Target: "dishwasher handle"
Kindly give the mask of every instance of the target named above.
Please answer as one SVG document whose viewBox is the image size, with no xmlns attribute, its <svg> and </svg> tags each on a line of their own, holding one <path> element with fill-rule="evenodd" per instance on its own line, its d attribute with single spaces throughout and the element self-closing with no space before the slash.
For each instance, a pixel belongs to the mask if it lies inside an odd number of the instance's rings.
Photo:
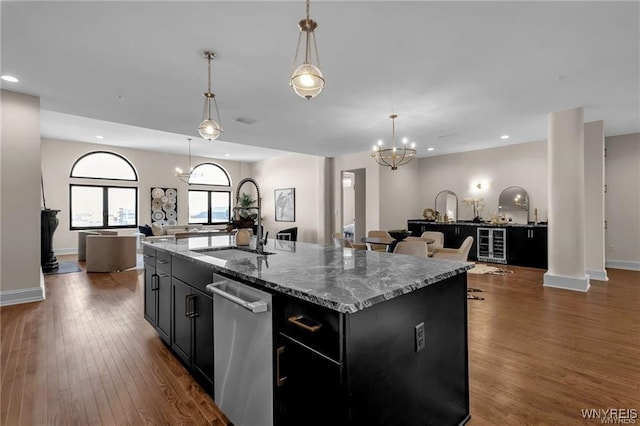
<svg viewBox="0 0 640 426">
<path fill-rule="evenodd" d="M 252 302 L 248 301 L 224 291 L 217 287 L 223 283 L 219 284 L 215 284 L 209 288 L 211 288 L 212 292 L 254 313 L 267 312 L 268 304 L 264 301 L 258 300 L 260 301 Z"/>
</svg>

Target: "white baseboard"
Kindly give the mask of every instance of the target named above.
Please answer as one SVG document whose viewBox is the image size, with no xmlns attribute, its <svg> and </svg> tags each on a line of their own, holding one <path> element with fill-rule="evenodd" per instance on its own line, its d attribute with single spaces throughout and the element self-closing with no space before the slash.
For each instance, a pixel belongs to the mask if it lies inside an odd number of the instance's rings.
<svg viewBox="0 0 640 426">
<path fill-rule="evenodd" d="M 606 260 L 605 266 L 608 268 L 619 269 L 631 270 L 640 271 L 640 262 L 634 261 L 609 260 Z"/>
<path fill-rule="evenodd" d="M 603 281 L 605 282 L 609 280 L 608 277 L 607 272 L 605 269 L 601 270 L 592 270 L 586 269 L 586 274 L 591 278 L 589 279 L 599 281 Z"/>
<path fill-rule="evenodd" d="M 69 248 L 55 249 L 54 252 L 55 255 L 60 255 L 77 254 L 78 252 L 78 248 L 76 247 L 71 247 L 73 248 Z"/>
<path fill-rule="evenodd" d="M 557 288 L 575 291 L 587 292 L 590 287 L 590 278 L 588 274 L 583 278 L 578 278 L 555 275 L 548 272 L 544 273 L 544 279 L 543 286 L 548 287 Z"/>
<path fill-rule="evenodd" d="M 17 290 L 0 291 L 0 306 L 5 306 L 24 303 L 27 303 L 46 300 L 45 299 L 44 283 L 41 287 L 36 287 Z"/>
</svg>

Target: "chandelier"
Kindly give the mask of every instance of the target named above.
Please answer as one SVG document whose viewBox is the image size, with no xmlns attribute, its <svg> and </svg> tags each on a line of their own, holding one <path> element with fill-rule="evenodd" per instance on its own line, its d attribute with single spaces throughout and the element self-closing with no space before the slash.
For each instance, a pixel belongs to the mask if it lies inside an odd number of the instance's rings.
<svg viewBox="0 0 640 426">
<path fill-rule="evenodd" d="M 191 143 L 192 139 L 188 137 L 188 155 L 189 167 L 188 172 L 184 172 L 180 167 L 176 167 L 176 171 L 175 175 L 178 179 L 187 184 L 190 184 L 190 180 L 193 176 L 193 178 L 201 177 L 203 175 L 197 172 L 195 173 L 193 172 L 193 168 L 191 165 Z"/>
<path fill-rule="evenodd" d="M 207 91 L 203 95 L 205 99 L 203 114 L 203 119 L 198 128 L 200 135 L 205 139 L 210 141 L 218 138 L 223 130 L 219 123 L 221 122 L 218 108 L 215 96 L 211 91 L 211 62 L 215 56 L 215 53 L 211 51 L 206 51 L 202 54 L 208 61 L 208 86 Z M 217 122 L 212 119 L 211 115 L 212 111 L 211 104 L 212 100 L 215 107 L 215 111 L 217 116 Z"/>
<path fill-rule="evenodd" d="M 407 147 L 407 138 L 403 138 L 403 147 L 398 149 L 395 144 L 395 120 L 397 117 L 396 113 L 389 116 L 392 121 L 392 147 L 390 148 L 382 149 L 382 141 L 380 140 L 377 145 L 373 147 L 373 151 L 371 155 L 377 162 L 378 164 L 389 167 L 393 170 L 397 170 L 398 166 L 404 165 L 410 162 L 416 154 L 415 143 L 412 143 L 410 147 Z"/>
<path fill-rule="evenodd" d="M 315 35 L 315 31 L 318 26 L 317 22 L 310 19 L 309 14 L 310 1 L 306 0 L 306 19 L 299 21 L 298 26 L 300 30 L 298 40 L 296 52 L 293 64 L 294 69 L 290 78 L 290 84 L 293 88 L 296 94 L 308 100 L 313 98 L 320 94 L 324 87 L 325 82 L 323 74 L 319 68 L 320 65 Z M 300 47 L 303 36 L 305 32 L 305 53 L 304 62 L 298 66 L 297 64 Z M 313 48 L 317 65 L 313 65 L 312 50 L 311 42 L 313 44 Z"/>
</svg>

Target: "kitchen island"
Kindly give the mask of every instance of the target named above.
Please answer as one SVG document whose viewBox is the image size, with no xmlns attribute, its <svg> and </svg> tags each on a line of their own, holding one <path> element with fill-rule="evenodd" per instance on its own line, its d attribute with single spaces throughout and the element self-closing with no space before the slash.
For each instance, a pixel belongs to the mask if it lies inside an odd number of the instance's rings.
<svg viewBox="0 0 640 426">
<path fill-rule="evenodd" d="M 466 272 L 473 264 L 278 240 L 270 241 L 265 247 L 266 255 L 256 255 L 246 250 L 223 250 L 235 244 L 231 235 L 145 244 L 145 316 L 158 330 L 160 336 L 209 392 L 214 381 L 212 366 L 213 340 L 205 331 L 213 310 L 207 301 L 214 273 L 272 294 L 273 422 L 278 425 L 309 424 L 465 424 L 469 418 L 469 407 L 466 290 Z M 163 287 L 161 274 L 170 279 Z"/>
</svg>

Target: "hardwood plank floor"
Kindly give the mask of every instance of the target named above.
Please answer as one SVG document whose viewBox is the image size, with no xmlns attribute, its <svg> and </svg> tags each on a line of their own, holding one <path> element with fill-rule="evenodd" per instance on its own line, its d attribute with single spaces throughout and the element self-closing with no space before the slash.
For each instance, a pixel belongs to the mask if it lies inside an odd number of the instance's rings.
<svg viewBox="0 0 640 426">
<path fill-rule="evenodd" d="M 131 270 L 112 274 L 88 274 L 84 272 L 45 276 L 46 301 L 0 308 L 0 371 L 0 425 L 138 425 L 143 424 L 226 425 L 228 420 L 159 339 L 155 331 L 143 318 L 143 270 Z M 59 256 L 59 260 L 74 260 L 74 257 Z"/>
<path fill-rule="evenodd" d="M 514 273 L 502 275 L 468 275 L 468 286 L 484 289 L 480 295 L 486 300 L 469 300 L 469 348 L 471 425 L 520 424 L 531 425 L 536 424 L 549 425 L 602 424 L 598 419 L 584 420 L 581 410 L 614 408 L 633 409 L 640 413 L 640 272 L 608 269 L 609 282 L 592 281 L 589 293 L 583 293 L 542 287 L 544 270 L 506 266 Z"/>
<path fill-rule="evenodd" d="M 109 274 L 75 273 L 45 276 L 47 301 L 0 308 L 0 425 L 194 424 L 226 425 L 228 421 L 206 394 L 162 343 L 153 329 L 143 318 L 143 275 L 141 269 Z M 640 409 L 640 272 L 609 269 L 609 283 L 594 282 L 587 294 L 542 287 L 543 270 L 507 266 L 513 273 L 502 275 L 469 275 L 468 286 L 482 289 L 483 300 L 469 300 L 469 357 L 471 425 L 600 424 L 600 420 L 584 420 L 581 410 L 616 408 Z"/>
</svg>

